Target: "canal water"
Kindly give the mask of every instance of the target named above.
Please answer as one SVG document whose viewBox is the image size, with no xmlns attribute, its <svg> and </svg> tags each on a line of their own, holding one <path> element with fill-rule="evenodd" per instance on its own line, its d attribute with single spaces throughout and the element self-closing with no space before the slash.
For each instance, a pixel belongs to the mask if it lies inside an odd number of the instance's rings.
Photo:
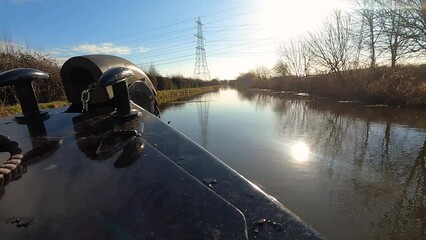
<svg viewBox="0 0 426 240">
<path fill-rule="evenodd" d="M 222 87 L 219 91 L 205 94 L 189 101 L 177 102 L 163 106 L 162 119 L 211 152 L 237 171 L 276 198 L 324 236 L 331 239 L 426 239 L 426 110 L 401 109 L 381 106 L 367 106 L 360 104 L 345 102 L 339 102 L 307 96 L 305 94 L 277 93 L 250 90 L 244 91 Z"/>
</svg>

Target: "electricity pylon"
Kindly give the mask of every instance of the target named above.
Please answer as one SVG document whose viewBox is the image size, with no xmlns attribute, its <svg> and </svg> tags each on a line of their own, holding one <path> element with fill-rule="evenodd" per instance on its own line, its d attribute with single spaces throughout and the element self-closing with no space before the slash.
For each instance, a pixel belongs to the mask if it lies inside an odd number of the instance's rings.
<svg viewBox="0 0 426 240">
<path fill-rule="evenodd" d="M 199 16 L 196 22 L 197 34 L 194 36 L 197 38 L 196 57 L 194 73 L 194 78 L 197 79 L 206 80 L 210 80 L 210 71 L 209 73 L 206 57 L 204 45 L 205 41 L 202 31 L 202 24 L 200 18 Z"/>
</svg>

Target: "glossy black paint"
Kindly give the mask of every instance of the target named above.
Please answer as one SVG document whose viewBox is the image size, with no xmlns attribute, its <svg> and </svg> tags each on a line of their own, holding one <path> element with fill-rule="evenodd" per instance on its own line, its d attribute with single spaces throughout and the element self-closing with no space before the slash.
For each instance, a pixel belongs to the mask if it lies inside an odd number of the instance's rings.
<svg viewBox="0 0 426 240">
<path fill-rule="evenodd" d="M 13 85 L 18 84 L 26 83 L 30 84 L 33 80 L 40 79 L 48 79 L 49 75 L 46 73 L 42 71 L 36 69 L 26 68 L 17 68 L 19 69 L 14 69 L 6 71 L 0 73 L 0 87 Z"/>
<path fill-rule="evenodd" d="M 88 88 L 90 84 L 98 84 L 99 80 L 104 73 L 113 68 L 126 68 L 130 70 L 134 73 L 134 77 L 127 80 L 127 84 L 129 85 L 138 80 L 143 81 L 151 90 L 155 95 L 155 89 L 146 74 L 134 64 L 127 60 L 116 56 L 97 54 L 95 55 L 89 55 L 72 57 L 64 63 L 61 69 L 61 77 L 66 95 L 68 101 L 74 104 L 81 104 L 81 93 Z M 98 88 L 93 91 L 90 101 L 90 104 L 98 104 L 108 102 L 114 95 L 105 88 Z"/>
<path fill-rule="evenodd" d="M 118 83 L 124 81 L 129 78 L 134 76 L 134 73 L 130 69 L 122 67 L 116 67 L 108 70 L 103 73 L 99 80 L 99 86 L 104 87 Z"/>
<path fill-rule="evenodd" d="M 108 70 L 100 77 L 99 81 L 98 86 L 103 87 L 112 86 L 114 97 L 115 106 L 116 112 L 114 116 L 117 119 L 126 121 L 130 118 L 137 117 L 137 112 L 132 113 L 130 103 L 130 99 L 129 92 L 126 81 L 131 78 L 134 77 L 134 73 L 130 69 L 122 67 L 115 67 L 117 68 L 112 68 Z"/>
<path fill-rule="evenodd" d="M 125 123 L 118 123 L 110 118 L 109 114 L 91 117 L 76 113 L 62 113 L 66 109 L 56 109 L 51 114 L 51 118 L 43 122 L 45 134 L 33 137 L 26 125 L 18 125 L 12 118 L 0 119 L 0 133 L 17 142 L 24 155 L 27 172 L 2 188 L 0 200 L 0 231 L 3 239 L 204 239 L 319 239 L 318 234 L 272 197 L 268 195 L 202 148 L 148 112 L 135 105 L 132 108 L 141 112 L 139 117 Z M 11 219 L 22 218 L 26 224 L 32 219 L 26 228 L 7 222 Z M 205 179 L 215 179 L 212 184 Z"/>
<path fill-rule="evenodd" d="M 22 111 L 24 118 L 37 117 L 40 115 L 45 115 L 45 113 L 40 112 L 37 103 L 36 97 L 33 90 L 32 83 L 33 80 L 45 80 L 49 78 L 48 74 L 42 71 L 36 69 L 26 68 L 19 68 L 10 70 L 0 73 L 0 87 L 13 85 L 15 90 L 22 109 Z"/>
<path fill-rule="evenodd" d="M 0 231 L 3 239 L 182 239 L 201 239 L 219 237 L 229 239 L 246 239 L 245 219 L 241 212 L 186 173 L 137 134 L 129 134 L 134 129 L 143 130 L 136 127 L 139 121 L 118 126 L 105 115 L 73 124 L 72 119 L 76 114 L 66 114 L 55 114 L 45 123 L 49 135 L 44 138 L 31 138 L 24 127 L 8 123 L 10 131 L 2 129 L 2 133 L 11 135 L 12 131 L 22 133 L 15 136 L 24 153 L 25 162 L 28 166 L 27 172 L 6 186 L 0 204 Z M 115 151 L 106 153 L 99 152 L 100 158 L 90 159 L 87 155 L 97 155 L 96 151 L 99 146 L 93 145 L 80 152 L 76 146 L 89 139 L 106 140 Z M 42 151 L 33 151 L 32 142 L 44 141 L 44 139 L 60 139 L 62 143 L 58 148 Z M 100 123 L 114 128 L 99 133 L 104 127 L 94 128 L 92 132 L 75 132 L 73 128 L 83 130 Z M 18 227 L 10 223 L 10 219 L 33 219 L 27 227 Z M 121 143 L 130 138 L 134 139 L 121 148 Z M 107 140 L 107 136 L 120 138 L 116 141 Z M 113 134 L 113 129 L 124 132 L 124 134 Z M 2 127 L 8 120 L 0 122 Z M 216 214 L 219 209 L 224 214 Z M 31 151 L 36 152 L 28 156 Z"/>
</svg>

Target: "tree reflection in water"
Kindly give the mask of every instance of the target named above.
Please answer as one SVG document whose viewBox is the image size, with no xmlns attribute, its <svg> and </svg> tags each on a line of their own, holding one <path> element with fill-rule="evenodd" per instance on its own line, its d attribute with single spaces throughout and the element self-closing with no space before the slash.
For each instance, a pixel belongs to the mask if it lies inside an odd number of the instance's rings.
<svg viewBox="0 0 426 240">
<path fill-rule="evenodd" d="M 339 104 L 332 101 L 303 97 L 299 97 L 289 94 L 279 94 L 267 92 L 249 91 L 239 91 L 239 97 L 255 104 L 256 108 L 264 108 L 270 106 L 276 115 L 277 123 L 277 130 L 281 136 L 304 140 L 316 158 L 312 163 L 324 173 L 328 175 L 330 188 L 330 201 L 334 201 L 341 208 L 348 210 L 355 215 L 360 214 L 370 217 L 365 221 L 370 221 L 370 232 L 376 238 L 407 239 L 426 239 L 426 165 L 425 161 L 426 149 L 426 113 L 416 110 L 389 108 L 369 108 L 361 105 L 349 104 Z"/>
</svg>

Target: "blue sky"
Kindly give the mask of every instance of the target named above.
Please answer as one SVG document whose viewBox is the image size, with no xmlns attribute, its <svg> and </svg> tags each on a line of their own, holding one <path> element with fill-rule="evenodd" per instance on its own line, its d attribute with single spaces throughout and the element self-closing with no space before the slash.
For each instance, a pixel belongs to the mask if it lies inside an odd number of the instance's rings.
<svg viewBox="0 0 426 240">
<path fill-rule="evenodd" d="M 315 28 L 336 5 L 339 0 L 317 1 L 306 0 L 301 3 L 289 0 L 234 0 L 162 1 L 158 0 L 148 1 L 124 0 L 126 1 L 94 0 L 87 1 L 79 0 L 0 0 L 0 30 L 10 35 L 14 43 L 47 53 L 56 58 L 61 62 L 72 56 L 83 54 L 98 53 L 114 54 L 128 59 L 136 64 L 146 66 L 154 64 L 161 74 L 166 75 L 178 73 L 191 77 L 194 71 L 195 57 L 195 22 L 197 17 L 201 17 L 206 45 L 207 60 L 212 77 L 223 79 L 233 79 L 240 73 L 261 65 L 272 67 L 277 59 L 276 51 L 280 43 L 303 34 Z"/>
</svg>

